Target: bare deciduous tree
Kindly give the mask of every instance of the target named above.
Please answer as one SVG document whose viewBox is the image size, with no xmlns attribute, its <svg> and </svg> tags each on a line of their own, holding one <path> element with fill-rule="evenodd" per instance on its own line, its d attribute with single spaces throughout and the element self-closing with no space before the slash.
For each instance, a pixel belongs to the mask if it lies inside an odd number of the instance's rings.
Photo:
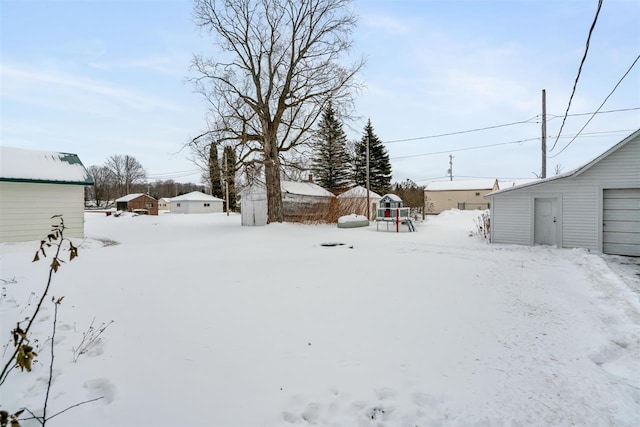
<svg viewBox="0 0 640 427">
<path fill-rule="evenodd" d="M 284 154 L 307 142 L 310 135 L 309 131 L 328 102 L 332 100 L 335 106 L 347 107 L 351 105 L 352 91 L 359 86 L 354 77 L 364 64 L 364 59 L 348 66 L 340 61 L 340 56 L 351 48 L 351 33 L 357 19 L 350 8 L 351 0 L 196 0 L 194 10 L 196 25 L 214 36 L 221 52 L 216 60 L 197 55 L 193 58 L 193 68 L 198 76 L 193 79 L 196 89 L 207 99 L 213 120 L 209 125 L 216 142 L 234 142 L 239 164 L 261 163 L 264 167 L 268 202 L 268 222 L 283 222 L 283 215 L 280 180 L 281 176 L 281 161 Z"/>
<path fill-rule="evenodd" d="M 107 202 L 113 198 L 113 180 L 112 175 L 106 166 L 101 166 L 93 165 L 88 168 L 89 173 L 93 179 L 94 183 L 92 188 L 93 198 L 95 201 L 97 207 L 101 207 L 102 203 L 100 202 Z"/>
<path fill-rule="evenodd" d="M 142 166 L 134 157 L 127 155 L 112 155 L 106 161 L 105 166 L 110 172 L 114 180 L 117 194 L 115 195 L 119 197 L 130 193 L 132 185 L 136 184 L 140 184 L 144 182 L 146 178 L 146 172 Z"/>
</svg>

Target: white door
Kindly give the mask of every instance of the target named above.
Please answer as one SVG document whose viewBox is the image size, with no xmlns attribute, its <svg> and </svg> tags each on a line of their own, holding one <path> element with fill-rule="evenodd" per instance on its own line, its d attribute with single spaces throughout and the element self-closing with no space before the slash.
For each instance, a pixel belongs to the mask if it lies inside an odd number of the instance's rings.
<svg viewBox="0 0 640 427">
<path fill-rule="evenodd" d="M 557 199 L 553 198 L 536 198 L 534 201 L 534 244 L 547 245 L 556 245 L 557 227 Z"/>
</svg>

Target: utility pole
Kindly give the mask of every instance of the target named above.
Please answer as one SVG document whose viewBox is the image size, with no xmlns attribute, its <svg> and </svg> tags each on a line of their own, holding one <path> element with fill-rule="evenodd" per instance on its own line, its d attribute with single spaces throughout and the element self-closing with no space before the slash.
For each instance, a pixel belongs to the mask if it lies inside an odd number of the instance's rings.
<svg viewBox="0 0 640 427">
<path fill-rule="evenodd" d="M 223 151 L 224 155 L 223 154 L 224 170 L 225 187 L 226 213 L 228 217 L 229 215 L 229 199 L 228 178 L 228 167 L 226 155 L 226 152 Z"/>
<path fill-rule="evenodd" d="M 370 135 L 368 132 L 367 136 L 366 157 L 366 178 L 367 200 L 367 206 L 366 210 L 367 214 L 367 219 L 370 220 L 370 212 L 371 208 L 370 201 L 370 176 L 369 172 L 370 166 Z"/>
<path fill-rule="evenodd" d="M 546 91 L 544 88 L 542 91 L 542 137 L 541 139 L 542 145 L 541 149 L 542 153 L 541 174 L 541 178 L 546 178 L 546 171 L 547 167 L 546 162 L 546 142 L 547 138 L 546 121 Z"/>
<path fill-rule="evenodd" d="M 449 160 L 450 158 L 449 165 L 449 170 L 447 172 L 449 173 L 450 181 L 454 180 L 453 179 L 452 159 L 455 157 L 453 155 L 449 155 Z"/>
</svg>

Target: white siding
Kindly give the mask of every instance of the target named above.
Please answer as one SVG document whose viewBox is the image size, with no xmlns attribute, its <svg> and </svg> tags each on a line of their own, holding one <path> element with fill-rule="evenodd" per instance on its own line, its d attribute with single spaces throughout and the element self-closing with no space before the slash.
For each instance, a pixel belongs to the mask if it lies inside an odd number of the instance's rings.
<svg viewBox="0 0 640 427">
<path fill-rule="evenodd" d="M 39 240 L 45 237 L 50 232 L 52 223 L 56 225 L 57 221 L 50 218 L 54 215 L 62 214 L 66 228 L 64 233 L 65 237 L 84 238 L 84 187 L 80 185 L 48 184 L 32 183 L 0 182 L 0 242 L 13 242 Z"/>
<path fill-rule="evenodd" d="M 171 201 L 171 212 L 174 213 L 201 214 L 206 213 L 210 213 L 223 212 L 223 202 L 214 200 L 208 201 L 189 201 L 182 200 L 178 201 Z"/>
<path fill-rule="evenodd" d="M 579 174 L 517 189 L 492 196 L 492 241 L 496 243 L 512 243 L 528 245 L 532 244 L 531 234 L 533 229 L 531 225 L 533 200 L 538 197 L 558 197 L 560 204 L 560 241 L 557 245 L 568 248 L 579 247 L 598 251 L 602 251 L 602 231 L 603 193 L 604 189 L 629 188 L 640 188 L 640 134 L 633 139 Z"/>
<path fill-rule="evenodd" d="M 520 244 L 528 245 L 532 243 L 531 229 L 530 198 L 528 195 L 517 192 L 506 193 L 500 197 L 492 197 L 491 210 L 491 225 L 492 241 L 497 243 Z"/>
</svg>

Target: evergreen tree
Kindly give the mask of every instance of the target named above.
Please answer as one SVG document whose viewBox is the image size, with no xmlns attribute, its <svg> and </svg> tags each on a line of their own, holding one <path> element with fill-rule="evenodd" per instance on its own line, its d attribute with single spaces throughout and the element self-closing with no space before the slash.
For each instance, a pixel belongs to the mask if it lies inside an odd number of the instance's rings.
<svg viewBox="0 0 640 427">
<path fill-rule="evenodd" d="M 362 139 L 355 144 L 355 155 L 353 161 L 353 178 L 356 184 L 366 187 L 366 160 L 367 144 L 369 144 L 369 175 L 370 189 L 375 192 L 381 195 L 385 194 L 389 189 L 391 181 L 392 171 L 388 153 L 381 140 L 375 135 L 373 127 L 370 120 L 367 121 Z"/>
<path fill-rule="evenodd" d="M 235 174 L 236 170 L 236 154 L 234 148 L 231 146 L 225 146 L 223 152 L 223 180 L 228 184 L 229 207 L 231 211 L 235 210 L 236 206 Z M 226 211 L 226 205 L 225 208 Z"/>
<path fill-rule="evenodd" d="M 323 114 L 315 135 L 316 143 L 314 147 L 314 152 L 312 168 L 316 182 L 321 186 L 335 194 L 345 190 L 349 186 L 351 165 L 350 164 L 350 157 L 346 145 L 346 136 L 342 128 L 342 123 L 336 118 L 334 109 L 330 101 Z"/>
<path fill-rule="evenodd" d="M 212 142 L 210 145 L 208 165 L 209 167 L 209 180 L 211 191 L 211 193 L 214 197 L 223 198 L 223 194 L 221 180 L 221 171 L 219 162 L 218 157 L 217 144 Z"/>
</svg>

